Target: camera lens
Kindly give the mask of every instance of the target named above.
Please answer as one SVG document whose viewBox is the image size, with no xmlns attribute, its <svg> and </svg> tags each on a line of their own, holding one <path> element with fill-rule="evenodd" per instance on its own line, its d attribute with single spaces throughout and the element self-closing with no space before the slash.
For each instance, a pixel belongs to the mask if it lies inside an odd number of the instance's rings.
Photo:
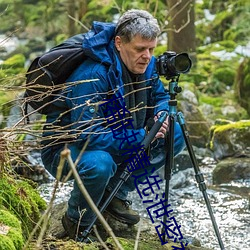
<svg viewBox="0 0 250 250">
<path fill-rule="evenodd" d="M 187 54 L 185 53 L 181 53 L 183 54 L 179 54 L 174 58 L 175 62 L 174 63 L 176 71 L 180 73 L 184 73 L 188 72 L 191 67 L 191 61 Z"/>
</svg>

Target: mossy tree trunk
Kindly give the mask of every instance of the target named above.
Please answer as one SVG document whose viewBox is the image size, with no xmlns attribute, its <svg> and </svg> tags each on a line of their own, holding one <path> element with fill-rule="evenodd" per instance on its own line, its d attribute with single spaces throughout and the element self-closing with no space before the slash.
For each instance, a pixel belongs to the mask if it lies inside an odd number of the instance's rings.
<svg viewBox="0 0 250 250">
<path fill-rule="evenodd" d="M 246 58 L 240 65 L 237 72 L 237 75 L 235 79 L 235 92 L 236 98 L 237 98 L 240 105 L 244 108 L 245 108 L 249 116 L 250 116 L 250 104 L 249 100 L 250 90 L 250 59 L 248 58 Z"/>
</svg>

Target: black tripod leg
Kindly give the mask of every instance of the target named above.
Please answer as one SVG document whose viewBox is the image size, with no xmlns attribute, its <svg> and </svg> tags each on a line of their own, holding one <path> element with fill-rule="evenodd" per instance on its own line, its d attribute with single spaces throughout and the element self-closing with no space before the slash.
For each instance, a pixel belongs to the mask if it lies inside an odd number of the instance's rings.
<svg viewBox="0 0 250 250">
<path fill-rule="evenodd" d="M 206 184 L 205 184 L 203 175 L 200 170 L 198 164 L 197 160 L 194 153 L 190 140 L 188 131 L 187 130 L 184 118 L 182 113 L 178 111 L 177 116 L 184 137 L 189 155 L 194 168 L 196 180 L 199 186 L 199 188 L 203 195 L 209 214 L 215 231 L 221 250 L 224 250 L 225 248 L 222 241 L 218 227 L 213 213 L 212 209 L 206 190 Z"/>
<path fill-rule="evenodd" d="M 174 115 L 172 115 L 170 114 L 168 118 L 169 125 L 169 129 L 167 137 L 165 141 L 166 150 L 167 154 L 166 153 L 165 170 L 165 198 L 164 207 L 166 208 L 168 207 L 169 191 L 170 180 L 172 175 L 172 171 L 174 163 L 174 127 L 175 119 Z M 167 215 L 168 214 L 164 213 L 163 221 L 166 225 L 167 223 Z M 166 236 L 164 232 L 164 227 L 163 227 L 161 232 L 163 236 L 162 238 L 164 242 L 166 237 Z"/>
</svg>

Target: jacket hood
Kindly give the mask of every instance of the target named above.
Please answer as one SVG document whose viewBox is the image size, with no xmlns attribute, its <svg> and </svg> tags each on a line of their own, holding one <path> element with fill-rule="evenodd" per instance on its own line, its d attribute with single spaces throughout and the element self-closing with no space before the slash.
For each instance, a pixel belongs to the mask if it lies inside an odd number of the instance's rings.
<svg viewBox="0 0 250 250">
<path fill-rule="evenodd" d="M 85 51 L 86 55 L 95 60 L 108 65 L 112 64 L 112 60 L 111 58 L 113 55 L 114 42 L 115 28 L 115 24 L 111 23 L 107 23 L 94 21 L 91 30 L 85 34 L 85 37 L 83 41 L 83 48 Z"/>
</svg>

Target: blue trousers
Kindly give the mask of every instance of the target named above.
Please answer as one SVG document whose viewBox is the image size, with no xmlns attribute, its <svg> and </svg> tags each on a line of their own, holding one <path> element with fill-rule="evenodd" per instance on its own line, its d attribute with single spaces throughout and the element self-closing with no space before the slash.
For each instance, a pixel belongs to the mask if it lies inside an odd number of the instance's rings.
<svg viewBox="0 0 250 250">
<path fill-rule="evenodd" d="M 121 157 L 117 157 L 101 150 L 93 150 L 89 151 L 85 151 L 82 155 L 77 165 L 77 171 L 83 183 L 96 205 L 100 203 L 105 190 L 113 190 L 117 183 L 119 182 L 121 173 L 124 171 L 124 164 L 120 164 L 126 159 Z M 84 208 L 86 211 L 81 219 L 81 226 L 88 226 L 91 222 L 93 220 L 94 214 L 90 208 L 84 197 L 79 189 L 78 185 L 75 181 L 68 204 L 68 216 L 77 222 L 81 216 L 80 213 Z M 164 147 L 164 139 L 158 139 L 158 142 L 151 151 L 150 166 L 145 169 L 141 168 L 133 171 L 133 175 L 139 176 L 143 174 L 139 181 L 145 180 L 147 176 L 151 175 L 153 171 L 155 171 L 165 165 L 166 149 Z M 45 167 L 55 178 L 60 158 L 61 149 L 54 150 L 53 147 L 49 147 L 49 148 L 42 150 L 42 159 Z M 174 154 L 177 155 L 186 147 L 179 123 L 175 123 L 174 148 Z M 129 177 L 127 181 L 122 185 L 117 194 L 116 197 L 125 200 L 129 192 L 135 190 L 134 178 Z M 74 162 L 80 153 L 81 149 L 77 147 L 74 143 L 67 145 L 71 152 L 71 156 Z M 66 163 L 63 170 L 63 175 L 66 175 L 70 169 L 69 165 Z M 144 173 L 146 169 L 147 174 Z"/>
</svg>

